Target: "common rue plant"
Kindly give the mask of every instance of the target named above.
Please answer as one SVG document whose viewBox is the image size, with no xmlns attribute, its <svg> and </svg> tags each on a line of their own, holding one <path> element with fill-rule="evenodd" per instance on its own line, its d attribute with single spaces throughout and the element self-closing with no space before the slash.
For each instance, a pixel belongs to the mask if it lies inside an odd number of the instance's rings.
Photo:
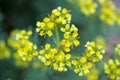
<svg viewBox="0 0 120 80">
<path fill-rule="evenodd" d="M 76 26 L 73 23 L 71 26 L 71 16 L 70 11 L 65 8 L 58 7 L 58 8 L 51 11 L 53 12 L 42 20 L 44 21 L 39 21 L 35 24 L 37 25 L 36 32 L 38 32 L 40 36 L 41 36 L 44 38 L 49 37 L 47 38 L 52 38 L 53 42 L 52 44 L 47 42 L 38 52 L 37 47 L 39 46 L 37 46 L 29 39 L 33 32 L 32 31 L 20 30 L 15 30 L 13 31 L 8 39 L 8 43 L 16 50 L 14 57 L 16 61 L 16 65 L 20 66 L 22 63 L 23 62 L 24 64 L 23 66 L 25 67 L 29 65 L 28 63 L 24 62 L 23 61 L 26 61 L 39 60 L 39 62 L 43 63 L 44 66 L 47 66 L 51 68 L 60 72 L 65 71 L 72 70 L 77 74 L 80 76 L 82 76 L 90 72 L 91 68 L 93 68 L 94 67 L 96 62 L 100 61 L 103 57 L 104 52 L 105 54 L 104 47 L 104 43 L 103 39 L 99 38 L 94 41 L 88 41 L 85 45 L 86 50 L 83 52 L 82 56 L 72 56 L 71 51 L 75 49 L 74 48 L 79 46 L 80 44 L 79 38 L 80 40 L 80 38 L 78 34 L 78 30 Z M 39 65 L 38 62 L 34 62 L 36 63 L 32 65 L 36 68 L 40 66 Z"/>
<path fill-rule="evenodd" d="M 78 29 L 77 28 L 74 24 L 70 25 L 71 17 L 70 11 L 65 8 L 58 7 L 58 8 L 53 10 L 51 14 L 44 18 L 42 22 L 39 21 L 35 24 L 37 25 L 36 32 L 39 32 L 39 35 L 44 37 L 44 38 L 48 36 L 50 38 L 52 37 L 54 44 L 47 43 L 42 47 L 44 48 L 39 51 L 38 59 L 46 66 L 48 66 L 54 69 L 55 70 L 62 72 L 63 71 L 68 71 L 69 69 L 73 69 L 73 71 L 81 76 L 90 72 L 90 70 L 94 65 L 95 62 L 97 62 L 103 58 L 104 50 L 104 44 L 100 41 L 98 40 L 89 42 L 89 41 L 86 43 L 85 48 L 86 46 L 86 51 L 82 54 L 84 54 L 83 56 L 79 56 L 73 57 L 71 54 L 71 50 L 75 49 L 73 48 L 79 46 L 80 44 L 78 33 Z M 62 33 L 63 37 L 61 38 L 60 34 L 58 33 Z"/>
</svg>

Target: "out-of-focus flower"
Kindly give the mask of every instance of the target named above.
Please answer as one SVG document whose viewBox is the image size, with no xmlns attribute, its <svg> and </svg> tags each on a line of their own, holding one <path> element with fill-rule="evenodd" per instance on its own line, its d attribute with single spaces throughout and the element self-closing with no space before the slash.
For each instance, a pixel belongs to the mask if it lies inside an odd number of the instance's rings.
<svg viewBox="0 0 120 80">
<path fill-rule="evenodd" d="M 120 76 L 120 61 L 118 59 L 114 60 L 110 59 L 107 63 L 104 64 L 104 70 L 106 74 L 108 74 L 111 80 L 116 80 L 116 78 Z"/>
<path fill-rule="evenodd" d="M 21 56 L 19 54 L 15 53 L 14 52 L 13 59 L 14 57 L 14 62 L 17 67 L 25 67 L 25 68 L 29 66 L 29 62 L 23 60 Z"/>
<path fill-rule="evenodd" d="M 99 80 L 98 74 L 98 70 L 96 68 L 92 68 L 94 69 L 91 69 L 90 73 L 89 73 L 85 75 L 87 78 L 87 80 Z"/>
<path fill-rule="evenodd" d="M 116 14 L 115 13 L 116 7 L 113 2 L 114 1 L 109 0 L 105 1 L 107 0 L 99 0 L 100 5 L 101 3 L 102 8 L 101 9 L 100 18 L 101 20 L 106 22 L 106 23 L 110 25 L 114 25 L 116 20 Z"/>
<path fill-rule="evenodd" d="M 79 2 L 81 10 L 84 14 L 88 16 L 95 13 L 96 12 L 97 4 L 97 3 L 92 0 L 80 0 Z"/>
<path fill-rule="evenodd" d="M 101 10 L 100 17 L 101 20 L 106 22 L 106 23 L 110 25 L 114 25 L 116 20 L 116 16 L 114 12 L 109 8 L 105 7 L 104 6 Z"/>
<path fill-rule="evenodd" d="M 15 32 L 14 30 L 12 34 L 11 32 L 10 38 L 9 36 L 8 42 L 16 51 L 17 49 L 17 53 L 21 56 L 23 60 L 26 60 L 31 61 L 33 57 L 38 55 L 37 48 L 37 46 L 30 41 L 29 40 L 29 36 L 32 35 L 32 31 L 28 31 L 22 30 L 18 31 L 20 30 L 15 30 Z"/>
<path fill-rule="evenodd" d="M 0 43 L 0 59 L 3 59 L 10 58 L 11 55 L 10 52 L 9 48 L 7 48 L 5 41 L 1 40 Z"/>
</svg>

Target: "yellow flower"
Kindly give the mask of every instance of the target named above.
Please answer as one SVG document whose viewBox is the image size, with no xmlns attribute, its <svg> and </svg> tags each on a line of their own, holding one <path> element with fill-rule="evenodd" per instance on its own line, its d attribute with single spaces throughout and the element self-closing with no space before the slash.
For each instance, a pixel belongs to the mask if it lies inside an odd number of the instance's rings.
<svg viewBox="0 0 120 80">
<path fill-rule="evenodd" d="M 112 80 L 116 78 L 116 77 L 120 75 L 120 67 L 119 69 L 120 64 L 118 65 L 115 60 L 111 59 L 106 63 L 104 65 L 104 71 L 108 76 L 109 74 L 110 79 L 112 79 Z"/>
<path fill-rule="evenodd" d="M 54 70 L 58 70 L 58 65 L 59 64 L 55 63 L 53 65 Z"/>
<path fill-rule="evenodd" d="M 47 23 L 48 28 L 53 29 L 54 29 L 54 25 L 55 26 L 53 22 L 48 22 L 50 23 Z"/>
<path fill-rule="evenodd" d="M 39 53 L 41 54 L 45 54 L 45 50 L 40 50 Z"/>
<path fill-rule="evenodd" d="M 80 3 L 81 10 L 84 14 L 88 16 L 95 13 L 97 7 L 97 3 L 93 2 L 93 0 L 80 0 L 79 5 Z"/>
<path fill-rule="evenodd" d="M 62 72 L 64 69 L 63 67 L 58 67 L 58 71 Z"/>
<path fill-rule="evenodd" d="M 103 7 L 101 11 L 100 18 L 101 20 L 106 22 L 107 24 L 112 25 L 115 23 L 116 19 L 115 13 L 109 8 L 104 7 L 104 9 Z"/>
<path fill-rule="evenodd" d="M 77 31 L 76 33 L 75 31 L 72 35 L 73 38 L 76 38 L 78 35 Z"/>
<path fill-rule="evenodd" d="M 43 28 L 46 26 L 46 23 L 42 22 L 40 22 L 40 27 Z"/>
<path fill-rule="evenodd" d="M 45 33 L 47 33 L 49 37 L 53 35 L 52 31 L 50 30 L 49 30 Z"/>
<path fill-rule="evenodd" d="M 45 47 L 46 50 L 50 49 L 51 45 L 50 44 L 46 44 Z"/>
<path fill-rule="evenodd" d="M 43 63 L 47 66 L 49 66 L 51 63 L 51 61 L 46 61 Z"/>
<path fill-rule="evenodd" d="M 72 60 L 72 64 L 75 65 L 79 64 L 78 63 L 77 60 Z"/>
<path fill-rule="evenodd" d="M 43 21 L 46 22 L 44 23 L 50 22 L 50 18 L 46 17 L 46 19 L 45 17 Z"/>
<path fill-rule="evenodd" d="M 74 40 L 73 42 L 75 46 L 77 46 L 81 43 L 77 40 Z"/>
<path fill-rule="evenodd" d="M 88 60 L 84 57 L 81 57 L 80 62 L 82 63 L 84 63 Z"/>
<path fill-rule="evenodd" d="M 44 36 L 45 35 L 44 31 L 42 31 L 38 34 L 41 36 Z"/>
<path fill-rule="evenodd" d="M 69 39 L 70 38 L 70 34 L 69 33 L 65 33 L 64 36 L 65 39 Z"/>
<path fill-rule="evenodd" d="M 65 57 L 67 60 L 71 58 L 71 55 L 70 54 L 66 54 Z"/>
<path fill-rule="evenodd" d="M 71 42 L 70 41 L 66 41 L 65 46 L 66 47 L 70 47 L 71 46 Z"/>
<path fill-rule="evenodd" d="M 66 64 L 68 67 L 71 67 L 71 62 L 69 61 L 67 61 Z"/>
<path fill-rule="evenodd" d="M 65 8 L 63 8 L 62 13 L 65 14 L 69 11 Z"/>
<path fill-rule="evenodd" d="M 35 24 L 39 27 L 41 26 L 41 23 L 39 21 Z"/>
<path fill-rule="evenodd" d="M 103 57 L 101 53 L 100 52 L 96 52 L 97 57 L 101 60 Z"/>
<path fill-rule="evenodd" d="M 80 69 L 79 67 L 76 67 L 74 70 L 75 73 L 78 73 Z"/>
<path fill-rule="evenodd" d="M 33 35 L 32 34 L 32 31 L 28 31 L 26 34 L 29 36 Z"/>
<path fill-rule="evenodd" d="M 87 78 L 87 80 L 100 80 L 97 78 L 99 78 L 98 74 L 98 70 L 95 68 L 93 68 L 89 73 L 85 75 Z"/>
</svg>

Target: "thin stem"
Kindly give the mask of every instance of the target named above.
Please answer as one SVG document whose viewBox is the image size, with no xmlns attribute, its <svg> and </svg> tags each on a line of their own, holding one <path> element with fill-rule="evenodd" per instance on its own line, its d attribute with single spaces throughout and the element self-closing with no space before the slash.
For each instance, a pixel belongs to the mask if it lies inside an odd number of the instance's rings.
<svg viewBox="0 0 120 80">
<path fill-rule="evenodd" d="M 56 42 L 57 47 L 60 47 L 60 39 L 59 32 L 57 27 L 55 27 L 55 28 L 56 40 L 55 38 Z"/>
</svg>

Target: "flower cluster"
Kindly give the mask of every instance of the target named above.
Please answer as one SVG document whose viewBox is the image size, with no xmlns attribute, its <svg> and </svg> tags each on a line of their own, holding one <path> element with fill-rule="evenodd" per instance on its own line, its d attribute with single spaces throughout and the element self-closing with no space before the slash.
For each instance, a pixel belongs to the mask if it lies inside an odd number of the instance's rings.
<svg viewBox="0 0 120 80">
<path fill-rule="evenodd" d="M 79 2 L 81 9 L 81 10 L 84 14 L 88 16 L 95 13 L 96 12 L 97 4 L 97 3 L 92 0 L 80 0 Z"/>
<path fill-rule="evenodd" d="M 66 24 L 65 27 L 61 27 L 61 31 L 65 34 L 63 34 L 64 39 L 62 39 L 61 44 L 65 52 L 69 52 L 70 51 L 70 47 L 74 45 L 77 46 L 81 43 L 78 41 L 78 29 L 74 26 L 76 25 L 72 25 L 70 28 L 70 24 Z"/>
<path fill-rule="evenodd" d="M 87 48 L 86 51 L 83 56 L 79 57 L 73 57 L 73 56 L 69 54 L 65 54 L 65 52 L 57 48 L 52 48 L 50 44 L 46 44 L 44 48 L 45 49 L 43 49 L 39 51 L 39 55 L 38 57 L 41 62 L 43 62 L 44 65 L 47 66 L 53 67 L 53 69 L 61 72 L 62 71 L 66 71 L 70 68 L 73 67 L 73 69 L 75 73 L 79 73 L 80 77 L 81 76 L 90 72 L 90 70 L 94 65 L 95 62 L 97 62 L 102 59 L 103 56 L 102 56 L 104 52 L 103 47 L 99 47 L 101 46 L 101 43 L 97 43 L 96 41 L 96 43 L 92 41 L 93 42 L 87 42 L 86 47 Z"/>
<path fill-rule="evenodd" d="M 10 58 L 11 54 L 10 55 L 10 51 L 7 47 L 4 41 L 2 39 L 0 42 L 0 59 L 9 58 Z"/>
<path fill-rule="evenodd" d="M 52 36 L 53 34 L 53 30 L 55 27 L 59 27 L 59 25 L 64 25 L 68 23 L 70 23 L 71 19 L 71 14 L 69 14 L 69 11 L 65 8 L 61 9 L 63 8 L 59 7 L 58 8 L 53 10 L 51 14 L 52 15 L 47 16 L 49 17 L 44 18 L 43 22 L 39 22 L 39 20 L 36 25 L 37 25 L 37 27 L 36 31 L 41 33 L 39 33 L 40 35 L 41 36 L 46 36 L 44 35 Z"/>
<path fill-rule="evenodd" d="M 115 80 L 116 78 L 120 76 L 120 61 L 118 59 L 114 60 L 110 59 L 107 63 L 104 64 L 104 67 L 105 73 L 109 75 L 111 80 Z"/>
<path fill-rule="evenodd" d="M 22 30 L 18 31 L 20 30 L 16 30 L 12 32 L 10 38 L 9 36 L 8 42 L 12 47 L 16 49 L 18 54 L 22 57 L 23 60 L 26 60 L 31 61 L 33 57 L 38 55 L 38 52 L 36 51 L 37 47 L 36 45 L 29 41 L 29 36 L 32 35 L 32 31 L 28 31 Z"/>
<path fill-rule="evenodd" d="M 103 47 L 101 46 L 103 46 L 102 42 L 100 43 L 99 41 L 99 43 L 91 41 L 92 42 L 87 42 L 85 46 L 86 48 L 85 54 L 84 52 L 82 57 L 79 57 L 74 60 L 72 60 L 72 64 L 74 65 L 74 72 L 79 74 L 81 76 L 85 74 L 90 72 L 90 70 L 94 65 L 95 62 L 97 62 L 103 58 L 103 56 L 104 52 L 105 52 Z"/>
<path fill-rule="evenodd" d="M 109 74 L 109 78 L 112 80 L 119 80 L 120 76 L 120 58 L 119 60 L 120 54 L 120 44 L 117 44 L 114 49 L 114 53 L 111 60 L 110 58 L 108 61 L 109 62 L 104 63 L 104 71 L 108 76 Z"/>
<path fill-rule="evenodd" d="M 37 57 L 41 60 L 40 61 L 44 63 L 44 65 L 53 67 L 54 70 L 63 71 L 67 71 L 67 67 L 71 67 L 71 64 L 69 60 L 70 60 L 71 56 L 71 55 L 65 52 L 70 52 L 71 48 L 71 46 L 76 45 L 74 46 L 78 46 L 81 43 L 78 40 L 78 30 L 73 24 L 70 28 L 71 15 L 67 9 L 65 8 L 61 9 L 63 8 L 59 7 L 58 8 L 53 10 L 51 15 L 49 16 L 49 20 L 48 22 L 46 22 L 47 25 L 49 22 L 50 21 L 52 21 L 53 22 L 55 26 L 51 29 L 53 33 L 54 31 L 56 35 L 55 36 L 55 41 L 56 47 L 52 48 L 51 44 L 47 43 L 44 48 L 45 49 L 43 49 L 39 51 L 39 56 Z M 40 33 L 44 31 L 45 29 L 43 29 L 41 23 L 45 23 L 45 18 L 46 19 L 45 17 L 43 20 L 43 22 L 37 22 L 38 29 L 37 27 L 36 31 L 40 31 Z M 61 30 L 62 33 L 63 31 L 63 38 L 65 38 L 61 40 L 59 36 L 60 36 L 59 33 L 60 30 Z M 48 26 L 44 27 L 46 28 Z M 46 31 L 45 33 L 46 36 Z M 44 35 L 39 35 L 42 36 Z M 59 30 L 57 29 L 61 29 Z M 47 31 L 49 30 L 45 30 Z"/>
<path fill-rule="evenodd" d="M 106 22 L 107 24 L 112 25 L 114 24 L 116 20 L 115 9 L 116 9 L 115 6 L 111 0 L 105 1 L 107 0 L 99 0 L 99 1 L 102 6 L 101 10 L 100 17 L 101 20 Z"/>
<path fill-rule="evenodd" d="M 41 35 L 39 36 L 43 36 L 47 34 L 49 36 L 53 36 L 55 37 L 53 41 L 54 41 L 55 45 L 53 43 L 53 47 L 50 43 L 45 44 L 45 46 L 39 51 L 38 58 L 45 66 L 49 66 L 55 70 L 60 71 L 67 71 L 69 68 L 74 70 L 75 73 L 79 73 L 80 76 L 85 75 L 83 74 L 89 73 L 90 69 L 93 67 L 95 62 L 97 62 L 103 58 L 104 49 L 102 40 L 100 39 L 94 42 L 95 41 L 87 42 L 88 43 L 84 46 L 86 47 L 86 51 L 83 54 L 85 55 L 78 57 L 73 57 L 70 53 L 73 48 L 73 46 L 79 46 L 80 44 L 78 35 L 78 31 L 77 27 L 73 24 L 70 26 L 71 15 L 68 11 L 68 10 L 64 8 L 58 7 L 58 8 L 53 10 L 51 15 L 48 18 L 50 19 L 46 21 L 46 18 L 43 19 L 43 22 L 37 22 L 37 26 L 36 31 L 41 33 L 39 34 Z M 54 23 L 54 27 L 50 28 L 48 28 L 49 26 L 50 25 L 46 26 L 43 27 L 42 24 L 46 25 L 50 22 L 52 22 Z M 59 32 L 61 31 L 63 34 L 62 33 L 63 37 L 61 40 Z M 53 35 L 49 35 L 48 33 L 49 29 L 52 34 Z M 42 35 L 41 34 L 42 32 L 44 34 Z"/>
<path fill-rule="evenodd" d="M 62 71 L 67 71 L 67 70 L 66 66 L 70 67 L 71 65 L 70 61 L 69 61 L 71 57 L 71 55 L 69 54 L 65 54 L 63 51 L 56 48 L 51 48 L 51 45 L 50 44 L 46 44 L 45 47 L 45 49 L 40 50 L 39 53 L 40 55 L 38 57 L 41 61 L 42 63 L 43 61 L 44 65 L 53 67 L 53 69 L 61 72 Z"/>
<path fill-rule="evenodd" d="M 105 53 L 103 46 L 100 45 L 104 45 L 100 43 L 96 43 L 92 41 L 93 42 L 86 42 L 88 43 L 84 46 L 87 48 L 85 53 L 89 60 L 89 61 L 96 62 L 102 59 L 103 57 L 104 52 Z"/>
</svg>

